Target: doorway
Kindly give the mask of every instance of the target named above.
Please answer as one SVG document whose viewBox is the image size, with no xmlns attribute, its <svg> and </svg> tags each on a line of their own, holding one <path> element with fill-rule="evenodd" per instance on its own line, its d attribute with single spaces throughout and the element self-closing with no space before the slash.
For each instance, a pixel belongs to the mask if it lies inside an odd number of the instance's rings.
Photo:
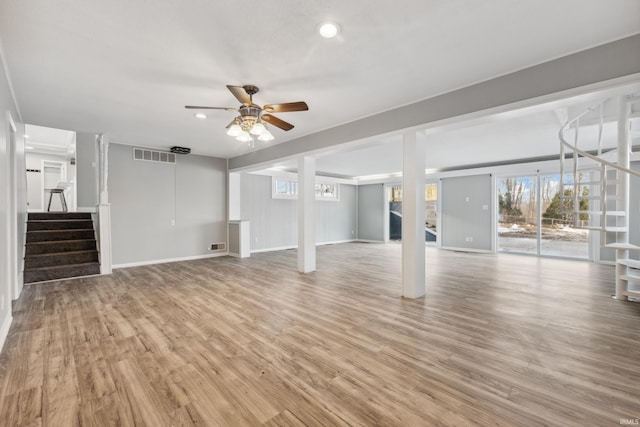
<svg viewBox="0 0 640 427">
<path fill-rule="evenodd" d="M 439 184 L 436 182 L 427 182 L 425 185 L 425 243 L 434 245 L 438 243 L 438 210 L 439 212 L 438 202 Z M 402 237 L 402 184 L 394 184 L 387 187 L 388 230 L 388 240 L 393 241 L 401 241 Z"/>
<path fill-rule="evenodd" d="M 76 132 L 30 125 L 26 125 L 25 129 L 29 137 L 26 141 L 25 160 L 26 159 L 28 212 L 47 212 L 49 204 L 50 190 L 60 187 L 66 188 L 62 194 L 53 194 L 51 201 L 50 212 L 56 212 L 63 211 L 62 195 L 69 211 L 76 211 L 77 207 L 76 168 Z"/>
</svg>

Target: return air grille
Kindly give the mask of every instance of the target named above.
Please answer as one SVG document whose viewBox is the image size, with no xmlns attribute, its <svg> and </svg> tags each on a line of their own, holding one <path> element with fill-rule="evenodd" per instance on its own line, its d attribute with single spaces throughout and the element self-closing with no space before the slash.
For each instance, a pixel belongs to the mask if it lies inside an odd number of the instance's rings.
<svg viewBox="0 0 640 427">
<path fill-rule="evenodd" d="M 134 160 L 149 161 L 154 162 L 176 164 L 176 154 L 162 151 L 158 151 L 140 148 L 134 148 L 133 150 Z"/>
<path fill-rule="evenodd" d="M 212 251 L 218 251 L 225 250 L 225 243 L 211 243 L 209 246 L 209 250 Z"/>
</svg>

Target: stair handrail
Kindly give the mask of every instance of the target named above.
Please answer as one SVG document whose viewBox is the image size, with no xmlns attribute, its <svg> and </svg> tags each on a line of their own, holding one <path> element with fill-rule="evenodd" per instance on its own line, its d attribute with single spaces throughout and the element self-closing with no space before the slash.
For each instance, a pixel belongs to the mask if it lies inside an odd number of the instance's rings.
<svg viewBox="0 0 640 427">
<path fill-rule="evenodd" d="M 640 177 L 640 172 L 621 166 L 618 164 L 604 159 L 600 157 L 602 151 L 603 111 L 605 100 L 594 107 L 590 107 L 585 110 L 561 126 L 558 134 L 561 143 L 560 148 L 560 206 L 564 206 L 564 188 L 565 148 L 569 148 L 573 153 L 573 210 L 574 226 L 577 226 L 579 214 L 578 189 L 578 183 L 576 182 L 578 165 L 578 155 L 588 158 L 600 164 L 601 170 L 601 182 L 600 193 L 602 214 L 599 228 L 604 232 L 606 225 L 605 219 L 606 215 L 606 205 L 605 201 L 607 188 L 605 167 L 608 166 L 617 170 L 625 172 L 631 175 Z M 599 108 L 600 112 L 600 116 L 598 142 L 598 155 L 594 155 L 578 148 L 578 130 L 580 118 L 594 111 Z M 573 145 L 565 139 L 564 134 L 567 128 L 575 124 L 576 129 L 575 136 Z M 636 100 L 630 97 L 628 102 L 633 102 Z"/>
<path fill-rule="evenodd" d="M 589 108 L 571 120 L 566 122 L 560 129 L 559 134 L 559 138 L 561 142 L 561 180 L 563 179 L 564 163 L 564 148 L 568 147 L 576 153 L 595 161 L 603 165 L 609 166 L 618 170 L 640 177 L 640 171 L 636 171 L 619 165 L 591 154 L 578 148 L 565 140 L 564 135 L 566 128 L 574 123 L 587 114 L 595 110 L 595 108 Z"/>
</svg>

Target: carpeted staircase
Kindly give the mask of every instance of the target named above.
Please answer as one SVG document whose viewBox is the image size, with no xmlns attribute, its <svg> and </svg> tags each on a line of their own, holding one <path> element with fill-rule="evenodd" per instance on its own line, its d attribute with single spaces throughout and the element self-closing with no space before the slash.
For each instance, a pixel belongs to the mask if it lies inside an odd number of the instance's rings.
<svg viewBox="0 0 640 427">
<path fill-rule="evenodd" d="M 24 283 L 30 283 L 65 278 L 100 274 L 100 267 L 93 223 L 90 213 L 28 213 L 24 271 Z"/>
</svg>

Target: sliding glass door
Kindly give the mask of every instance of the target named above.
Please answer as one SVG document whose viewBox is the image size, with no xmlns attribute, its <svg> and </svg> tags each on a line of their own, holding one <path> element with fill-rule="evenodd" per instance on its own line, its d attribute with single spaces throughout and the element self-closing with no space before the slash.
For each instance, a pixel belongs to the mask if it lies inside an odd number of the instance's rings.
<svg viewBox="0 0 640 427">
<path fill-rule="evenodd" d="M 564 175 L 564 190 L 560 189 L 560 174 L 552 174 L 514 176 L 497 179 L 497 188 L 499 209 L 498 224 L 498 251 L 561 257 L 585 259 L 589 258 L 589 231 L 585 227 L 589 225 L 589 213 L 573 212 L 573 197 L 574 191 L 578 192 L 580 211 L 590 211 L 589 185 L 585 183 L 589 177 L 588 172 L 578 176 L 579 182 L 574 186 L 572 175 Z M 565 196 L 560 198 L 562 190 Z"/>
<path fill-rule="evenodd" d="M 579 213 L 573 212 L 573 198 L 574 188 L 572 175 L 565 175 L 564 181 L 565 185 L 563 198 L 561 198 L 560 181 L 560 175 L 540 175 L 542 197 L 541 226 L 542 231 L 541 236 L 540 253 L 543 255 L 576 258 L 589 258 L 589 230 L 580 227 L 588 227 L 589 215 L 585 213 Z M 589 185 L 582 185 L 578 182 L 577 188 L 580 210 L 589 211 Z M 578 181 L 586 181 L 587 174 L 581 174 Z"/>
<path fill-rule="evenodd" d="M 515 176 L 497 179 L 499 211 L 498 220 L 498 251 L 538 254 L 538 214 L 537 191 L 537 176 Z"/>
</svg>

